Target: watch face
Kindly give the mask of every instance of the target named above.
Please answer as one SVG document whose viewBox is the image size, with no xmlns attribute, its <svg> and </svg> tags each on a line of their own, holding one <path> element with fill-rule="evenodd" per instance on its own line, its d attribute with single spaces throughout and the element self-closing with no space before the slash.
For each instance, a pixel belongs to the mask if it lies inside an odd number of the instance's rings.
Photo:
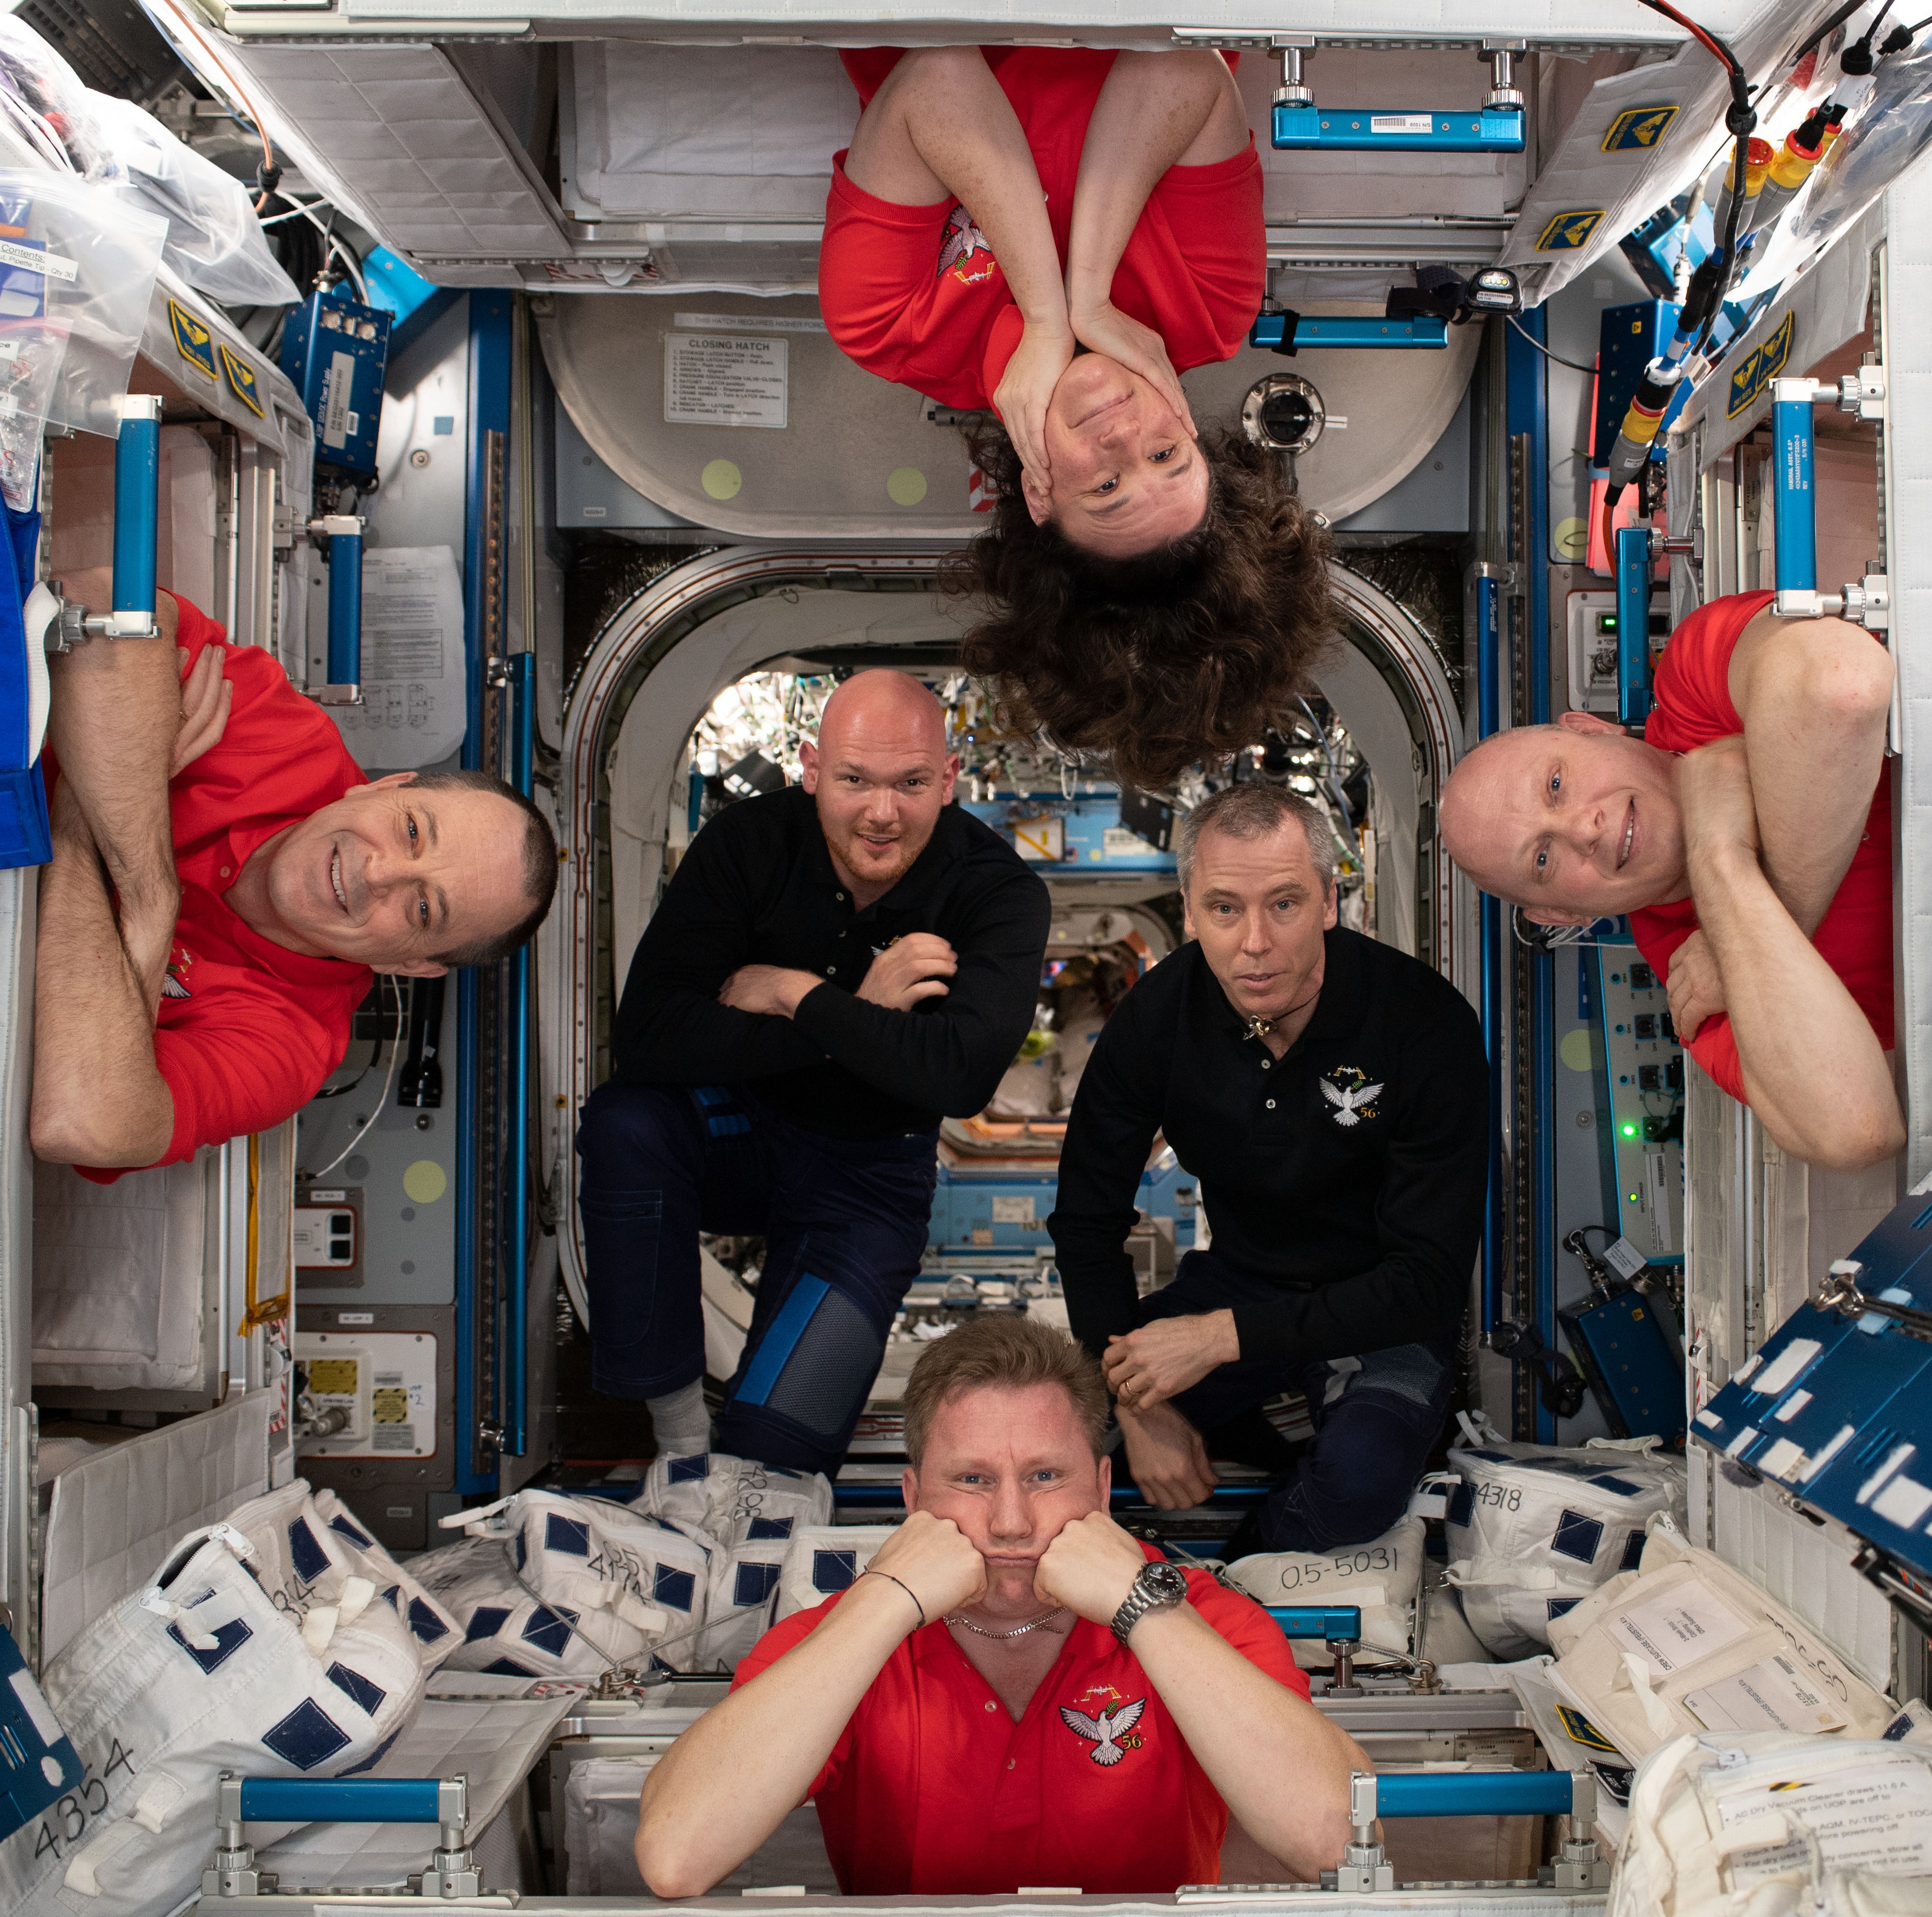
<svg viewBox="0 0 1932 1917">
<path fill-rule="evenodd" d="M 1184 1600 L 1188 1592 L 1185 1574 L 1177 1566 L 1165 1562 L 1150 1563 L 1141 1573 L 1141 1579 L 1157 1602 L 1172 1604 Z"/>
</svg>

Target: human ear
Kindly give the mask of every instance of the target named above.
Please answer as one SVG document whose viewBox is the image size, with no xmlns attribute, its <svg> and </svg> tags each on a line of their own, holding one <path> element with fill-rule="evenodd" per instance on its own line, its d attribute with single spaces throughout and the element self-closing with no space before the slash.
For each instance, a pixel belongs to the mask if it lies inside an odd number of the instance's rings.
<svg viewBox="0 0 1932 1917">
<path fill-rule="evenodd" d="M 903 1468 L 902 1480 L 902 1502 L 909 1516 L 918 1509 L 918 1480 L 916 1468 L 909 1464 Z"/>
<path fill-rule="evenodd" d="M 1558 716 L 1556 723 L 1559 728 L 1582 735 L 1609 735 L 1624 736 L 1622 727 L 1596 714 L 1582 711 L 1565 710 Z"/>
<path fill-rule="evenodd" d="M 1522 916 L 1529 922 L 1546 927 L 1574 928 L 1582 927 L 1593 922 L 1598 914 L 1522 908 Z"/>
<path fill-rule="evenodd" d="M 399 963 L 382 968 L 394 976 L 427 979 L 446 976 L 450 968 L 445 964 L 427 960 Z"/>
<path fill-rule="evenodd" d="M 1022 495 L 1035 525 L 1044 524 L 1052 518 L 1052 496 L 1050 488 L 1042 484 L 1030 471 L 1022 469 L 1021 477 Z"/>
</svg>

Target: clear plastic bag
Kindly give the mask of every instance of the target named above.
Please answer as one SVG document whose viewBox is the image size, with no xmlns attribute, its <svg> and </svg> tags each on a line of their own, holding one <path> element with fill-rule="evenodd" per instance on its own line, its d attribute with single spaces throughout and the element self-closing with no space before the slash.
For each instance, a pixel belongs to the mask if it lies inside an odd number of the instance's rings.
<svg viewBox="0 0 1932 1917">
<path fill-rule="evenodd" d="M 130 101 L 92 92 L 87 97 L 95 122 L 123 176 L 118 190 L 127 201 L 167 220 L 168 231 L 164 256 L 170 267 L 196 290 L 230 306 L 292 304 L 301 292 L 270 253 L 246 186 L 181 142 L 154 117 Z"/>
<path fill-rule="evenodd" d="M 1890 56 L 1879 66 L 1871 96 L 1817 169 L 1804 200 L 1760 249 L 1766 256 L 1754 262 L 1744 291 L 1753 292 L 1780 282 L 1797 264 L 1810 258 L 1858 219 L 1878 196 L 1932 142 L 1932 40 L 1921 47 Z"/>
<path fill-rule="evenodd" d="M 50 310 L 47 274 L 32 263 L 45 255 L 45 242 L 27 237 L 32 203 L 30 194 L 0 190 L 0 495 L 13 511 L 28 511 L 34 504 L 42 437 L 50 405 L 58 384 L 67 346 L 67 326 Z"/>
<path fill-rule="evenodd" d="M 17 316 L 36 338 L 57 335 L 65 340 L 64 358 L 56 368 L 45 411 L 46 421 L 112 438 L 118 431 L 118 400 L 124 394 L 144 329 L 168 226 L 164 219 L 126 205 L 110 185 L 91 184 L 71 174 L 0 169 L 0 214 L 12 214 L 0 234 L 0 264 L 18 269 L 22 298 L 38 280 L 42 313 Z"/>
<path fill-rule="evenodd" d="M 94 180 L 112 177 L 116 168 L 94 119 L 88 90 L 61 55 L 14 14 L 0 15 L 0 111 L 48 166 Z"/>
</svg>

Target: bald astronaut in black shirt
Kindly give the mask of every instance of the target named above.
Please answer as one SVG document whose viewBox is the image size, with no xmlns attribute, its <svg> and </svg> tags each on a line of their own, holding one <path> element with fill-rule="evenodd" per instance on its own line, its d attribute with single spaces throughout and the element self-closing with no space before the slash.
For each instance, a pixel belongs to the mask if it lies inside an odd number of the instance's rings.
<svg viewBox="0 0 1932 1917">
<path fill-rule="evenodd" d="M 802 746 L 803 786 L 740 802 L 710 820 L 692 842 L 639 943 L 618 1010 L 612 1076 L 584 1105 L 578 1137 L 595 1387 L 649 1404 L 661 1455 L 707 1450 L 698 1233 L 763 1233 L 766 1243 L 752 1328 L 718 1420 L 718 1448 L 776 1467 L 835 1472 L 878 1371 L 888 1330 L 926 1246 L 941 1114 L 970 1116 L 987 1103 L 1031 1026 L 1050 915 L 1046 890 L 1002 837 L 952 803 L 958 760 L 946 752 L 943 710 L 929 690 L 904 674 L 875 670 L 848 680 L 825 706 L 818 742 Z"/>
<path fill-rule="evenodd" d="M 1214 1485 L 1205 1440 L 1286 1390 L 1304 1393 L 1316 1430 L 1315 1443 L 1276 1482 L 1234 1550 L 1317 1550 L 1375 1539 L 1400 1517 L 1445 1417 L 1487 1184 L 1487 1082 L 1479 1024 L 1450 982 L 1415 958 L 1337 926 L 1333 842 L 1323 814 L 1280 788 L 1243 784 L 1212 794 L 1184 820 L 1178 852 L 1190 943 L 1139 980 L 1107 1022 L 1082 1076 L 1064 1148 L 1052 1231 L 1072 1330 L 1102 1360 L 1117 1402 L 1130 1476 L 1154 1503 L 1172 1509 L 1200 1502 Z M 1139 1300 L 1125 1245 L 1140 1178 L 1157 1130 L 1198 1181 L 1212 1246 L 1186 1253 L 1172 1284 Z"/>
</svg>

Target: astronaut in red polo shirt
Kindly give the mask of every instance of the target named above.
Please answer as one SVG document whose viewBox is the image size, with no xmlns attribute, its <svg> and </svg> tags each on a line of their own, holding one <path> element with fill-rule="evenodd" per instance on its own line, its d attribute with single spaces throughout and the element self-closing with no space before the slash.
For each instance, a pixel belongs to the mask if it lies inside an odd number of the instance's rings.
<svg viewBox="0 0 1932 1917">
<path fill-rule="evenodd" d="M 272 652 L 228 644 L 220 628 L 184 599 L 160 594 L 158 639 L 93 640 L 53 661 L 47 754 L 52 857 L 40 876 L 30 1134 L 35 1154 L 106 1183 L 124 1169 L 186 1160 L 201 1146 L 278 1125 L 305 1104 L 344 1055 L 352 1015 L 376 972 L 430 977 L 455 964 L 491 962 L 529 938 L 547 910 L 556 878 L 554 840 L 537 808 L 501 782 L 476 773 L 400 773 L 370 782 L 328 716 L 296 691 Z M 65 581 L 82 604 L 107 604 L 105 575 Z"/>
<path fill-rule="evenodd" d="M 1654 710 L 1639 740 L 1594 715 L 1566 711 L 1555 725 L 1517 728 L 1494 736 L 1462 760 L 1444 790 L 1441 826 L 1450 854 L 1474 880 L 1541 925 L 1574 926 L 1627 912 L 1640 952 L 1667 986 L 1673 1023 L 1688 1050 L 1725 1091 L 1749 1104 L 1782 1149 L 1812 1164 L 1849 1170 L 1880 1162 L 1902 1148 L 1905 1132 L 1887 1053 L 1893 1042 L 1892 796 L 1883 757 L 1894 674 L 1889 653 L 1874 636 L 1840 620 L 1780 620 L 1763 592 L 1720 598 L 1690 615 L 1668 640 L 1656 673 Z"/>
<path fill-rule="evenodd" d="M 1298 500 L 1282 461 L 1234 427 L 1198 430 L 1178 374 L 1237 353 L 1262 303 L 1268 274 L 1261 166 L 1229 62 L 1216 52 L 960 46 L 855 50 L 842 56 L 865 107 L 850 147 L 835 157 L 819 268 L 820 304 L 834 340 L 864 368 L 973 416 L 971 457 L 988 487 L 987 528 L 961 557 L 952 583 L 984 606 L 963 656 L 969 670 L 996 681 L 1017 732 L 1043 728 L 1064 747 L 1110 755 L 1124 778 L 1158 788 L 1204 752 L 1232 750 L 1258 736 L 1292 699 L 1328 632 L 1325 533 Z"/>
<path fill-rule="evenodd" d="M 750 1856 L 801 1800 L 814 1800 L 839 1885 L 848 1895 L 1005 1894 L 1041 1884 L 1102 1894 L 1166 1894 L 1184 1882 L 1215 1882 L 1230 1814 L 1288 1870 L 1306 1879 L 1337 1863 L 1348 1839 L 1348 1773 L 1372 1768 L 1357 1745 L 1316 1710 L 1284 1639 L 1262 1608 L 1205 1574 L 1168 1564 L 1108 1517 L 1109 1462 L 1100 1453 L 1108 1400 L 1097 1366 L 1066 1334 L 1029 1317 L 970 1321 L 922 1354 L 905 1393 L 908 1520 L 849 1589 L 776 1625 L 740 1664 L 730 1696 L 702 1717 L 652 1771 L 643 1789 L 636 1852 L 644 1880 L 661 1898 L 700 1896 Z"/>
</svg>

